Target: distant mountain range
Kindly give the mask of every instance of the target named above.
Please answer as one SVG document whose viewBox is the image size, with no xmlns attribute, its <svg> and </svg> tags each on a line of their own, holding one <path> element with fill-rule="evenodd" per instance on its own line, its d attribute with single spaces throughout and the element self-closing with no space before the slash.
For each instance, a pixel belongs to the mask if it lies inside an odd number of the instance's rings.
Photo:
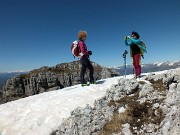
<svg viewBox="0 0 180 135">
<path fill-rule="evenodd" d="M 180 59 L 179 61 L 169 62 L 170 61 L 164 62 L 159 62 L 147 64 L 143 64 L 141 65 L 142 69 L 142 73 L 146 73 L 160 71 L 166 70 L 173 69 L 180 67 Z M 111 69 L 115 71 L 121 73 L 119 74 L 124 75 L 125 71 L 124 73 L 125 70 L 125 66 L 123 65 L 124 66 L 115 67 L 111 67 Z M 134 73 L 133 68 L 133 66 L 131 65 L 126 65 L 126 74 L 129 75 L 127 74 L 132 74 Z"/>
</svg>

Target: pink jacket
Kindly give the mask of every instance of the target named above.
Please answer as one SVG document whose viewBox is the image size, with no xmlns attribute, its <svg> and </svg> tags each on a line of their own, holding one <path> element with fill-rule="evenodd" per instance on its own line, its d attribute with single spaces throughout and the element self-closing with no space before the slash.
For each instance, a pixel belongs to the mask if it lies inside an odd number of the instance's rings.
<svg viewBox="0 0 180 135">
<path fill-rule="evenodd" d="M 80 50 L 78 51 L 82 52 L 80 54 L 80 59 L 83 57 L 88 58 L 89 57 L 88 52 L 86 45 L 83 41 L 79 41 L 78 45 Z"/>
</svg>

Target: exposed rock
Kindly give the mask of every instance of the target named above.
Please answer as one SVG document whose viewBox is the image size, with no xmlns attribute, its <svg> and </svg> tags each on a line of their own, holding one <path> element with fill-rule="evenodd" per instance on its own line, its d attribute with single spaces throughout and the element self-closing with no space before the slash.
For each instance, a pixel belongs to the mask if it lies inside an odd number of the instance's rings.
<svg viewBox="0 0 180 135">
<path fill-rule="evenodd" d="M 106 96 L 94 102 L 94 108 L 88 105 L 84 108 L 76 108 L 75 110 L 71 112 L 71 116 L 63 122 L 57 131 L 56 135 L 99 135 L 100 132 L 104 125 L 112 119 L 114 111 L 116 107 L 112 105 L 110 107 L 109 105 L 110 101 L 118 100 L 127 95 L 132 94 L 135 92 L 134 89 L 138 88 L 138 84 L 137 81 L 133 80 L 126 80 L 126 84 L 125 85 L 123 79 L 120 79 L 118 85 L 112 85 L 110 89 L 108 90 L 107 91 Z M 128 85 L 130 85 L 129 87 L 125 87 Z M 128 94 L 127 92 L 128 89 Z"/>
</svg>

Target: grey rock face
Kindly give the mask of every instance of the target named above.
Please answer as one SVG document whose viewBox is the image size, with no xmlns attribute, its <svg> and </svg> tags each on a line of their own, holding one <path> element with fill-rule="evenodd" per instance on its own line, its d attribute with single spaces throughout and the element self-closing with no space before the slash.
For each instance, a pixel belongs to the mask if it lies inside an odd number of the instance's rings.
<svg viewBox="0 0 180 135">
<path fill-rule="evenodd" d="M 118 84 L 116 85 L 112 85 L 110 89 L 108 90 L 107 91 L 105 97 L 102 98 L 94 102 L 94 107 L 92 107 L 88 105 L 84 108 L 77 108 L 73 111 L 71 112 L 71 116 L 67 119 L 60 125 L 58 131 L 57 129 L 56 135 L 98 135 L 103 126 L 109 121 L 111 120 L 114 112 L 115 106 L 112 105 L 112 106 L 109 105 L 110 101 L 114 100 L 118 100 L 127 95 L 132 94 L 135 92 L 134 90 L 139 87 L 139 86 L 136 80 L 125 80 L 126 84 L 125 84 L 123 79 L 120 79 Z M 127 87 L 127 84 L 131 86 Z M 128 93 L 127 91 L 128 89 Z"/>
<path fill-rule="evenodd" d="M 48 91 L 55 90 L 74 85 L 79 83 L 79 80 L 81 65 L 79 61 L 73 61 L 75 62 L 59 64 L 53 67 L 44 67 L 30 71 L 29 74 L 22 74 L 8 80 L 7 80 L 6 84 L 3 88 L 2 95 L 2 99 L 0 96 L 0 103 L 2 103 L 14 100 L 19 98 L 33 95 Z M 107 68 L 101 66 L 93 62 L 92 62 L 94 69 L 94 76 L 95 80 L 98 80 L 102 78 L 106 78 L 116 76 L 119 74 L 115 72 L 114 72 Z M 85 77 L 87 81 L 89 79 L 89 75 L 88 68 Z"/>
</svg>

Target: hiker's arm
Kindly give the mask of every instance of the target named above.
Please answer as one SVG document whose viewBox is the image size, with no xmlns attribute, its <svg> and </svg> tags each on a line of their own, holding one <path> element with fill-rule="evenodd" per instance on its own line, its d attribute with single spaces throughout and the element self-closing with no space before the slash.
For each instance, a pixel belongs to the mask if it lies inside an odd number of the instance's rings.
<svg viewBox="0 0 180 135">
<path fill-rule="evenodd" d="M 84 55 L 88 55 L 88 52 L 83 42 L 79 42 L 79 46 L 82 54 Z"/>
<path fill-rule="evenodd" d="M 135 44 L 140 44 L 140 39 L 129 38 L 131 39 L 128 40 L 130 40 Z"/>
<path fill-rule="evenodd" d="M 125 41 L 125 45 L 128 46 L 132 45 L 131 44 L 131 42 L 126 39 Z"/>
</svg>

